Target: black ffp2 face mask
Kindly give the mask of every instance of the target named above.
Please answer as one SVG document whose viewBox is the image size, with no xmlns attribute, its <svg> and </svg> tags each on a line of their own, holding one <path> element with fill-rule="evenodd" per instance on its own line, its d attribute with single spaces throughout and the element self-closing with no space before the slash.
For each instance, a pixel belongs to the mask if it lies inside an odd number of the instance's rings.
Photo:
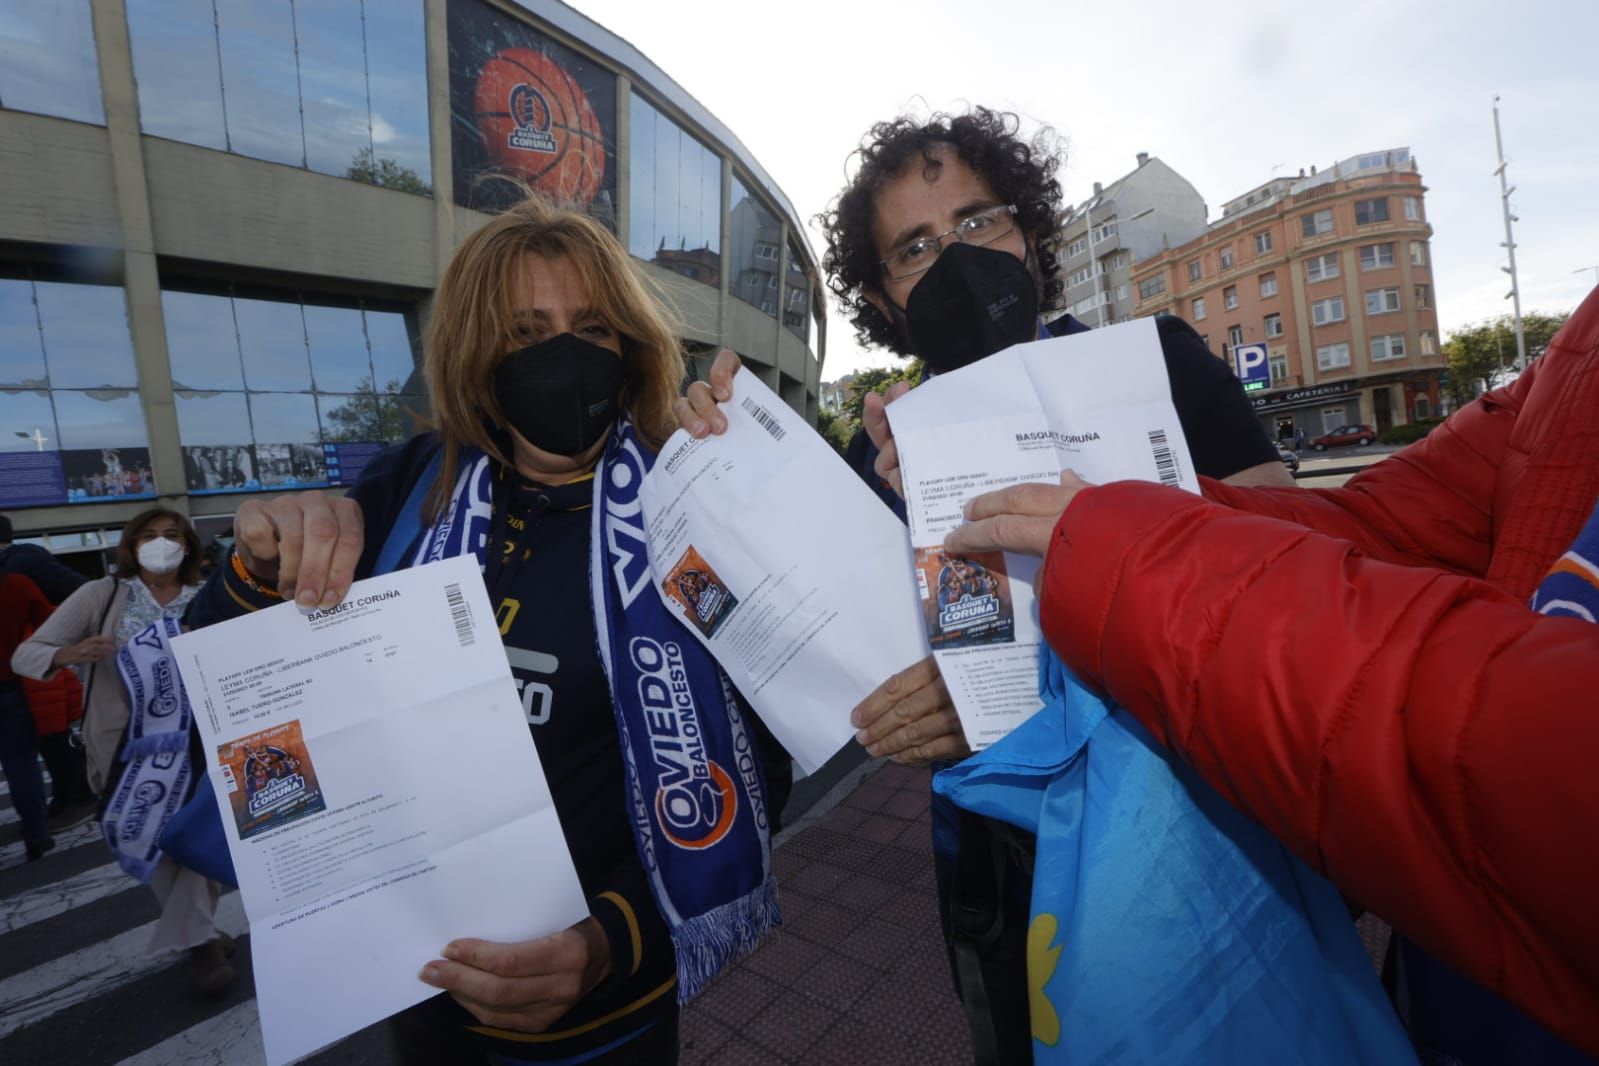
<svg viewBox="0 0 1599 1066">
<path fill-rule="evenodd" d="M 956 242 L 945 250 L 913 288 L 902 312 L 909 345 L 935 374 L 953 371 L 1017 343 L 1034 340 L 1037 336 L 1038 293 L 1036 284 L 1024 261 L 1005 251 Z"/>
<path fill-rule="evenodd" d="M 625 371 L 619 354 L 568 333 L 564 333 L 507 355 L 494 370 L 495 397 L 508 423 L 532 445 L 553 455 L 574 456 L 584 453 L 603 437 L 617 417 L 620 393 L 625 382 Z"/>
</svg>

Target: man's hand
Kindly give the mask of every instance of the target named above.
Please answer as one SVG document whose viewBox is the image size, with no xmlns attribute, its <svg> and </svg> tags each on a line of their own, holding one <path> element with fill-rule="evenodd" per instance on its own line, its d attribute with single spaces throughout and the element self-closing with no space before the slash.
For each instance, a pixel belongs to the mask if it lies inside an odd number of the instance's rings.
<svg viewBox="0 0 1599 1066">
<path fill-rule="evenodd" d="M 897 449 L 886 413 L 886 405 L 909 392 L 912 387 L 910 383 L 902 381 L 894 384 L 884 394 L 868 393 L 863 400 L 862 422 L 869 439 L 879 451 L 874 467 L 875 472 L 903 499 L 904 489 Z"/>
<path fill-rule="evenodd" d="M 874 756 L 887 756 L 897 763 L 920 766 L 936 760 L 963 758 L 970 753 L 955 707 L 934 658 L 930 656 L 884 682 L 852 711 L 851 722 L 858 730 L 856 739 Z"/>
<path fill-rule="evenodd" d="M 341 601 L 351 585 L 364 543 L 363 517 L 359 506 L 349 498 L 310 491 L 263 501 L 252 498 L 241 504 L 234 520 L 235 548 L 247 569 L 263 582 L 275 582 L 281 595 L 305 608 L 329 608 Z"/>
<path fill-rule="evenodd" d="M 687 430 L 694 438 L 702 438 L 709 434 L 725 433 L 728 424 L 726 418 L 717 408 L 717 404 L 732 398 L 732 379 L 741 366 L 739 357 L 729 349 L 723 349 L 718 352 L 711 369 L 709 383 L 697 381 L 690 384 L 684 396 L 674 401 L 673 410 L 680 428 Z"/>
<path fill-rule="evenodd" d="M 975 497 L 966 503 L 964 509 L 966 523 L 950 532 L 944 540 L 944 549 L 951 554 L 968 554 L 999 549 L 1016 553 L 1043 557 L 1047 551 L 1052 531 L 1066 508 L 1081 490 L 1090 486 L 1071 471 L 1061 473 L 1059 486 L 1030 483 L 1019 484 Z"/>
<path fill-rule="evenodd" d="M 599 922 L 591 917 L 562 932 L 542 939 L 513 943 L 501 943 L 472 939 L 453 940 L 442 952 L 445 958 L 428 963 L 419 974 L 423 982 L 451 993 L 453 998 L 485 1025 L 533 1033 L 544 1032 L 612 972 L 608 938 Z"/>
<path fill-rule="evenodd" d="M 57 667 L 97 662 L 115 654 L 118 646 L 113 638 L 99 635 L 95 635 L 73 644 L 64 646 L 56 650 L 51 659 L 52 667 Z"/>
</svg>

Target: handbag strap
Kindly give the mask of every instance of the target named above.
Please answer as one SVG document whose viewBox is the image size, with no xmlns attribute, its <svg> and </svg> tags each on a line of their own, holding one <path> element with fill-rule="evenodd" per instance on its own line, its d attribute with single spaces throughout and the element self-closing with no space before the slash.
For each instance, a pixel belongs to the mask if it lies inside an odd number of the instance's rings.
<svg viewBox="0 0 1599 1066">
<path fill-rule="evenodd" d="M 121 591 L 120 583 L 112 574 L 103 579 L 111 582 L 111 589 L 97 623 L 93 631 L 93 635 L 102 635 L 107 619 L 116 600 Z M 98 668 L 103 660 L 97 660 L 91 664 L 88 677 L 84 684 L 83 697 L 83 705 L 86 712 L 95 680 L 98 675 Z"/>
</svg>

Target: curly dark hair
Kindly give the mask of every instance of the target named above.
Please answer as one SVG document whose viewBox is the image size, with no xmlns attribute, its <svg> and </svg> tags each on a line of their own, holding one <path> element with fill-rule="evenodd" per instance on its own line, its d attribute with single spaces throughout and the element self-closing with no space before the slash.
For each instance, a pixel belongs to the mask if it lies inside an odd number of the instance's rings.
<svg viewBox="0 0 1599 1066">
<path fill-rule="evenodd" d="M 884 180 L 898 174 L 919 155 L 926 172 L 934 172 L 942 164 L 934 154 L 935 145 L 952 145 L 958 158 L 987 180 L 1002 203 L 1014 204 L 1019 227 L 1036 241 L 1039 274 L 1043 283 L 1039 306 L 1056 308 L 1064 291 L 1055 241 L 1062 215 L 1062 190 L 1055 175 L 1062 159 L 1057 136 L 1046 126 L 1027 141 L 1020 136 L 1018 115 L 975 106 L 967 115 L 934 114 L 924 121 L 905 115 L 872 126 L 855 155 L 859 161 L 854 177 L 829 208 L 818 216 L 829 244 L 824 260 L 829 288 L 847 308 L 861 344 L 881 346 L 903 355 L 910 354 L 900 331 L 890 319 L 865 299 L 864 291 L 880 286 L 881 264 L 871 233 L 875 192 Z"/>
</svg>

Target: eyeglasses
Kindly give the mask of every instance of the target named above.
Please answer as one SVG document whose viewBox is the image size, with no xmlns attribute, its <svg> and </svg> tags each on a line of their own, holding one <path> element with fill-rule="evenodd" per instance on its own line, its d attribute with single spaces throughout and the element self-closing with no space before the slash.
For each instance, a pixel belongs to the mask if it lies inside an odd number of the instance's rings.
<svg viewBox="0 0 1599 1066">
<path fill-rule="evenodd" d="M 935 235 L 915 238 L 898 247 L 880 262 L 893 280 L 903 280 L 922 274 L 934 264 L 949 239 L 977 246 L 985 246 L 1011 234 L 1015 229 L 1014 217 L 1017 209 L 1014 205 L 1000 205 L 984 209 L 963 219 L 951 230 Z"/>
</svg>

